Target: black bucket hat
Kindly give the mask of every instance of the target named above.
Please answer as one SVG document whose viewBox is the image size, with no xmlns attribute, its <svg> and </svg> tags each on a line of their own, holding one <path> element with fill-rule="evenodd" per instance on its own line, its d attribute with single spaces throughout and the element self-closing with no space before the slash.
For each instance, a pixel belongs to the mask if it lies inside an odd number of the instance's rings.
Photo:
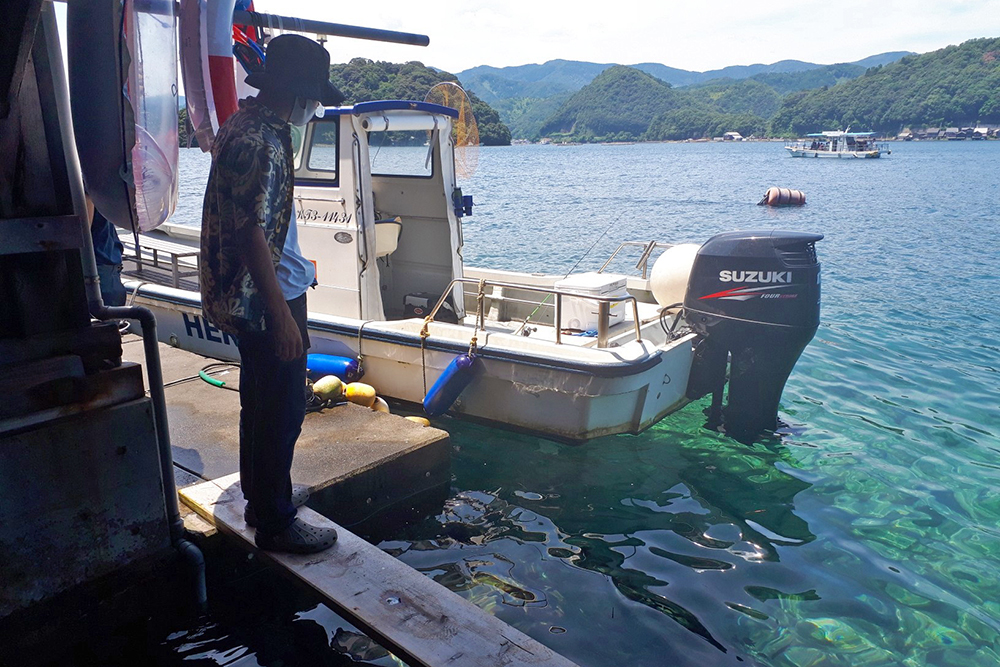
<svg viewBox="0 0 1000 667">
<path fill-rule="evenodd" d="M 287 34 L 272 39 L 267 46 L 263 71 L 251 72 L 244 80 L 247 84 L 260 90 L 270 90 L 283 91 L 318 101 L 324 106 L 334 106 L 343 103 L 344 95 L 329 81 L 330 56 L 324 47 L 318 43 L 301 35 Z"/>
</svg>

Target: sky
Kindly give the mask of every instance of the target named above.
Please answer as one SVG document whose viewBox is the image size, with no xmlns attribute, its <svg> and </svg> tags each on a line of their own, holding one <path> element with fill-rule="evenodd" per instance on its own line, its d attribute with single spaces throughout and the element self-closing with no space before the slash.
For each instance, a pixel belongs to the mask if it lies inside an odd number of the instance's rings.
<svg viewBox="0 0 1000 667">
<path fill-rule="evenodd" d="M 813 0 L 684 0 L 578 0 L 574 2 L 537 0 L 417 2 L 413 0 L 382 0 L 362 3 L 327 0 L 255 0 L 256 11 L 367 27 L 424 34 L 430 37 L 429 47 L 395 45 L 356 39 L 332 38 L 326 43 L 334 63 L 360 57 L 397 62 L 413 60 L 454 73 L 479 65 L 503 67 L 561 59 L 628 65 L 651 62 L 699 72 L 734 65 L 768 64 L 787 59 L 823 64 L 849 62 L 887 51 L 932 51 L 978 37 L 1000 37 L 1000 0 L 840 0 L 833 12 L 830 2 Z M 65 16 L 65 4 L 55 4 L 60 20 Z"/>
<path fill-rule="evenodd" d="M 766 64 L 788 59 L 824 64 L 847 62 L 890 51 L 928 52 L 978 37 L 1000 37 L 1000 0 L 840 0 L 836 11 L 830 11 L 831 3 L 814 0 L 645 0 L 578 0 L 574 2 L 535 0 L 416 2 L 412 0 L 382 0 L 365 4 L 328 0 L 254 0 L 258 12 L 428 35 L 431 45 L 420 47 L 334 37 L 326 43 L 333 63 L 358 57 L 399 62 L 413 60 L 454 73 L 480 65 L 503 67 L 561 59 L 629 65 L 650 62 L 693 71 L 705 71 L 733 65 Z M 55 3 L 60 28 L 64 27 L 65 4 Z"/>
<path fill-rule="evenodd" d="M 841 0 L 835 3 L 806 0 L 684 0 L 578 0 L 574 2 L 534 0 L 420 2 L 397 0 L 357 3 L 324 0 L 254 0 L 257 11 L 360 26 L 426 34 L 430 37 L 430 47 L 391 45 L 352 39 L 331 39 L 327 45 L 335 63 L 359 57 L 397 62 L 413 60 L 454 73 L 479 65 L 508 66 L 562 59 L 624 64 L 652 62 L 694 71 L 791 59 L 824 64 L 848 62 L 887 51 L 927 52 L 978 37 L 1000 37 L 1000 0 Z"/>
</svg>

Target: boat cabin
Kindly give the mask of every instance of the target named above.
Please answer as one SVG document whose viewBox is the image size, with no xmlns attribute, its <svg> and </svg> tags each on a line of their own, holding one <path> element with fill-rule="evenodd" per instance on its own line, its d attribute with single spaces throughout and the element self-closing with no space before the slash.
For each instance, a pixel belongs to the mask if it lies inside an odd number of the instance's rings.
<svg viewBox="0 0 1000 667">
<path fill-rule="evenodd" d="M 359 319 L 382 321 L 424 316 L 454 280 L 463 276 L 461 216 L 466 214 L 457 184 L 453 158 L 452 119 L 458 115 L 455 109 L 430 103 L 403 101 L 381 101 L 324 109 L 322 118 L 313 119 L 305 128 L 293 128 L 295 172 L 295 207 L 300 245 L 317 270 L 317 288 L 310 292 L 310 309 Z M 456 319 L 464 317 L 461 285 L 456 285 L 448 304 Z M 437 320 L 448 319 L 447 310 L 438 314 Z"/>
<path fill-rule="evenodd" d="M 857 133 L 833 131 L 815 133 L 807 135 L 810 141 L 810 150 L 816 150 L 836 152 L 841 151 L 867 151 L 876 149 L 873 137 L 875 133 L 869 132 Z"/>
<path fill-rule="evenodd" d="M 859 158 L 879 158 L 881 150 L 875 141 L 874 132 L 825 131 L 825 132 L 808 134 L 805 138 L 785 147 L 793 157 L 836 157 Z"/>
</svg>

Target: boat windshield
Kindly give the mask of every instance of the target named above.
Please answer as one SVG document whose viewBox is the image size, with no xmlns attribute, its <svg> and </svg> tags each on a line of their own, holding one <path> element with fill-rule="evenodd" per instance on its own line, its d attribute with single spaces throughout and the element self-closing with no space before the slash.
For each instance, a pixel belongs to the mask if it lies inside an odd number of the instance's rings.
<svg viewBox="0 0 1000 667">
<path fill-rule="evenodd" d="M 369 156 L 372 175 L 392 176 L 429 177 L 433 175 L 432 168 L 430 137 L 431 132 L 422 130 L 412 131 L 403 130 L 399 131 L 369 132 Z"/>
</svg>

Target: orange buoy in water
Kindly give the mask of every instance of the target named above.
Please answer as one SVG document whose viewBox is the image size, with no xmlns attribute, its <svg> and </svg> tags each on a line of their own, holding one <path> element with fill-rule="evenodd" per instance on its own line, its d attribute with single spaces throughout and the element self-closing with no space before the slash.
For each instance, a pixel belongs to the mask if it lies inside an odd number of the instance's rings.
<svg viewBox="0 0 1000 667">
<path fill-rule="evenodd" d="M 766 192 L 764 196 L 757 205 L 780 206 L 799 206 L 806 204 L 806 198 L 803 192 L 786 188 L 770 187 Z"/>
</svg>

